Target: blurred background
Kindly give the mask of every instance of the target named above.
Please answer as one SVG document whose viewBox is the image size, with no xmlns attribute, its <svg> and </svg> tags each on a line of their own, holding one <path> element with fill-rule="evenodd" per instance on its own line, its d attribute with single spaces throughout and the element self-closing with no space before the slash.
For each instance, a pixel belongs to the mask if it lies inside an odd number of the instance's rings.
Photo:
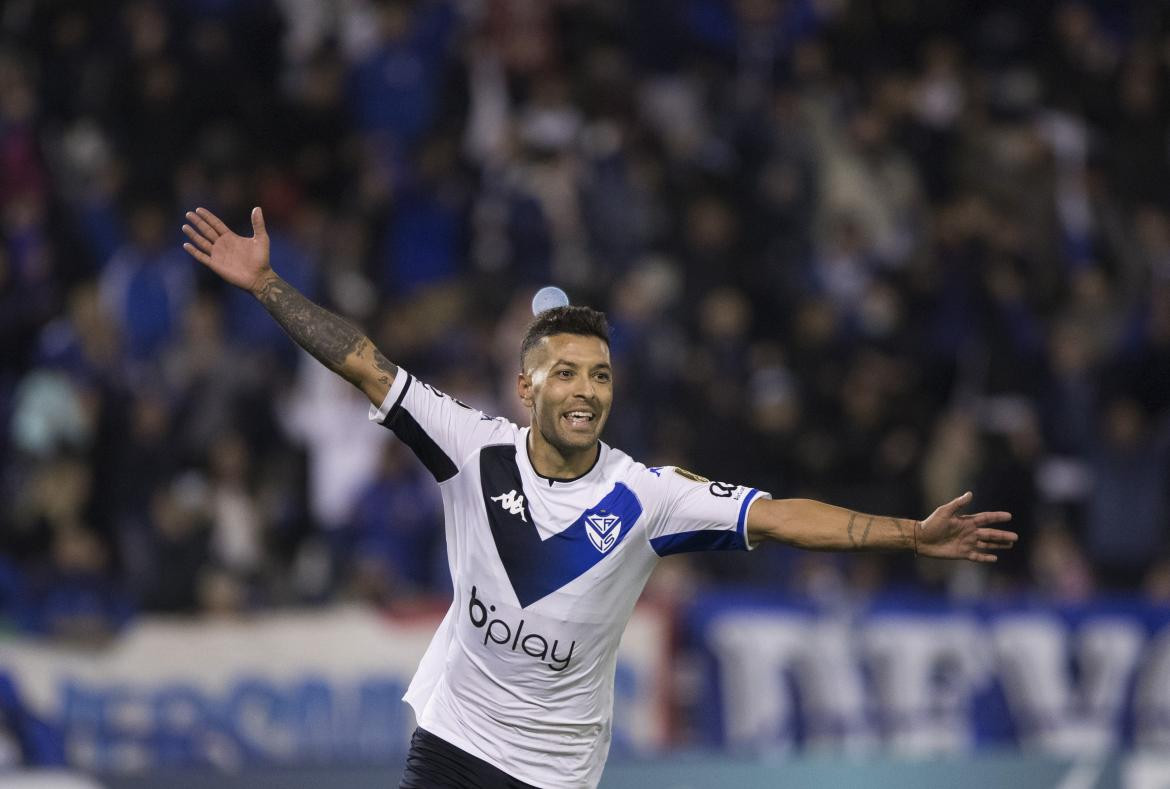
<svg viewBox="0 0 1170 789">
<path fill-rule="evenodd" d="M 780 550 L 673 557 L 659 566 L 623 648 L 612 782 L 641 768 L 634 785 L 660 785 L 644 759 L 683 752 L 772 760 L 772 779 L 810 754 L 959 759 L 977 773 L 989 752 L 1050 760 L 1105 753 L 1084 785 L 1170 786 L 1167 770 L 1124 760 L 1133 751 L 1170 753 L 1170 11 L 1164 3 L 943 0 L 210 0 L 120 2 L 9 0 L 0 5 L 0 765 L 73 767 L 122 786 L 164 770 L 354 766 L 396 770 L 412 723 L 398 697 L 449 595 L 438 492 L 418 462 L 367 419 L 365 398 L 301 353 L 250 297 L 223 284 L 181 252 L 183 211 L 206 205 L 243 233 L 251 205 L 264 206 L 275 269 L 309 296 L 364 328 L 392 361 L 482 410 L 524 422 L 513 386 L 532 291 L 550 282 L 609 314 L 618 389 L 605 440 L 641 460 L 865 511 L 919 517 L 968 488 L 979 508 L 1012 510 L 1022 542 L 993 567 Z M 1046 786 L 1038 774 L 993 785 Z"/>
</svg>

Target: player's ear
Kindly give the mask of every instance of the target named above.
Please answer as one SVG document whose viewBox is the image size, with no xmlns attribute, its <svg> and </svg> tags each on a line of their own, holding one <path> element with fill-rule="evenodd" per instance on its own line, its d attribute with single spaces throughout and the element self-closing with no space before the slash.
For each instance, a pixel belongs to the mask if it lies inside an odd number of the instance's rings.
<svg viewBox="0 0 1170 789">
<path fill-rule="evenodd" d="M 517 395 L 527 410 L 533 408 L 533 400 L 534 396 L 533 387 L 533 383 L 531 375 L 525 372 L 518 373 L 517 384 Z"/>
</svg>

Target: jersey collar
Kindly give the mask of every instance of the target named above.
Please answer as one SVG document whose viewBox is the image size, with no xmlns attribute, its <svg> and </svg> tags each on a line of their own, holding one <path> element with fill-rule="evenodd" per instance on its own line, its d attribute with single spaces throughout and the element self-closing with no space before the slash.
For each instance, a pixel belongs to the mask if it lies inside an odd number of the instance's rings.
<svg viewBox="0 0 1170 789">
<path fill-rule="evenodd" d="M 582 474 L 576 477 L 565 479 L 549 477 L 537 472 L 531 461 L 528 446 L 528 440 L 531 427 L 521 428 L 519 437 L 520 441 L 517 454 L 520 461 L 520 465 L 542 483 L 542 487 L 569 488 L 590 484 L 599 475 L 609 448 L 605 442 L 599 441 L 599 450 L 592 466 Z"/>
</svg>

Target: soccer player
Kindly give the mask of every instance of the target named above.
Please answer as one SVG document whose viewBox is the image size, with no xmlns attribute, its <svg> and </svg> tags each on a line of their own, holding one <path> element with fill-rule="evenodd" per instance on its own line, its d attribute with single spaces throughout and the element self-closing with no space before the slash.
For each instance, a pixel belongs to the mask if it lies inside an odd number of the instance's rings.
<svg viewBox="0 0 1170 789">
<path fill-rule="evenodd" d="M 528 428 L 486 415 L 420 381 L 388 360 L 359 330 L 302 296 L 270 268 L 268 239 L 261 209 L 252 210 L 253 237 L 240 237 L 208 210 L 186 213 L 187 252 L 232 284 L 253 293 L 299 346 L 364 392 L 371 401 L 370 419 L 392 430 L 419 458 L 441 487 L 454 598 L 405 695 L 418 717 L 402 787 L 596 787 L 610 743 L 616 654 L 623 629 L 658 558 L 674 553 L 707 550 L 749 550 L 767 539 L 812 550 L 907 550 L 923 556 L 993 562 L 996 550 L 1010 548 L 1018 535 L 992 527 L 1011 518 L 1006 512 L 958 513 L 972 498 L 966 492 L 921 521 L 861 514 L 811 500 L 776 500 L 755 488 L 708 480 L 676 467 L 649 468 L 599 440 L 614 398 L 605 316 L 587 307 L 565 306 L 543 311 L 532 322 L 522 344 L 516 392 L 531 416 Z"/>
</svg>

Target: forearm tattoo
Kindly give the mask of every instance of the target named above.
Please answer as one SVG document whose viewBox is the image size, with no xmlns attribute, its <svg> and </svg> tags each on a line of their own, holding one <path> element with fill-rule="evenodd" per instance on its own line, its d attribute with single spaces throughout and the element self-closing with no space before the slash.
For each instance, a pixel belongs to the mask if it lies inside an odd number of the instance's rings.
<svg viewBox="0 0 1170 789">
<path fill-rule="evenodd" d="M 867 516 L 854 512 L 850 516 L 847 532 L 852 546 L 856 549 L 864 547 L 868 541 L 871 529 L 875 518 L 871 516 Z M 864 519 L 864 525 L 861 523 Z"/>
<path fill-rule="evenodd" d="M 375 348 L 374 351 L 374 365 L 379 370 L 380 374 L 378 378 L 379 382 L 388 386 L 391 384 L 398 371 L 398 367 L 384 357 L 382 353 Z"/>
<path fill-rule="evenodd" d="M 847 529 L 847 533 L 852 547 L 859 550 L 867 547 L 870 543 L 872 530 L 876 522 L 886 521 L 893 530 L 884 533 L 880 525 L 877 535 L 879 545 L 884 546 L 895 542 L 892 535 L 897 534 L 897 542 L 906 542 L 906 536 L 905 527 L 901 520 L 894 518 L 880 518 L 851 511 Z"/>
<path fill-rule="evenodd" d="M 368 339 L 358 330 L 346 321 L 312 302 L 278 276 L 274 276 L 262 285 L 256 295 L 265 308 L 297 344 L 330 369 L 356 384 L 360 378 L 351 368 L 347 368 L 346 361 L 350 354 L 363 355 L 371 345 Z M 379 379 L 388 384 L 398 369 L 375 349 L 374 363 L 383 374 Z"/>
<path fill-rule="evenodd" d="M 900 539 L 904 540 L 906 535 L 902 521 L 896 518 L 887 518 L 896 531 Z"/>
</svg>

